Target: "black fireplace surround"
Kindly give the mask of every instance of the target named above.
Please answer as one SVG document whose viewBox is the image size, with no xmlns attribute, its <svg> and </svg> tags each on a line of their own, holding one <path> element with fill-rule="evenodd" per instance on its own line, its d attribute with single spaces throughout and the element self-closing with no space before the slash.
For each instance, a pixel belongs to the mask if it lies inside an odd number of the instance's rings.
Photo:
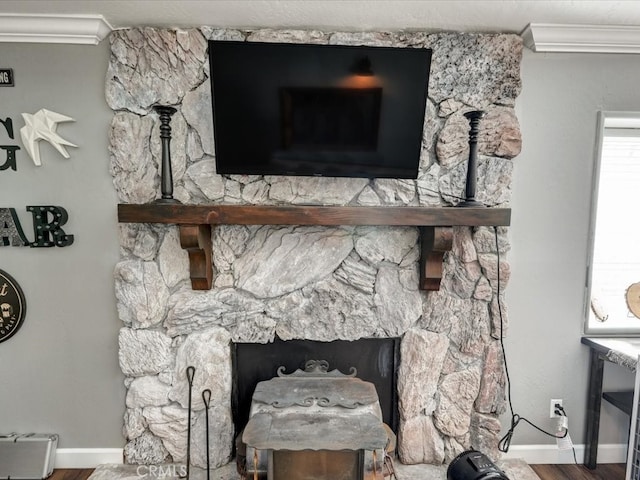
<svg viewBox="0 0 640 480">
<path fill-rule="evenodd" d="M 369 338 L 352 341 L 337 340 L 330 342 L 323 342 L 307 340 L 292 340 L 284 341 L 276 338 L 275 342 L 265 344 L 237 343 L 233 345 L 232 359 L 234 372 L 232 398 L 232 409 L 236 436 L 244 428 L 248 420 L 252 397 L 257 383 L 277 376 L 277 369 L 282 366 L 285 372 L 290 373 L 302 368 L 308 360 L 321 359 L 328 361 L 331 368 L 347 373 L 354 367 L 358 378 L 373 383 L 378 394 L 384 422 L 396 433 L 398 429 L 397 372 L 400 361 L 400 338 Z"/>
</svg>

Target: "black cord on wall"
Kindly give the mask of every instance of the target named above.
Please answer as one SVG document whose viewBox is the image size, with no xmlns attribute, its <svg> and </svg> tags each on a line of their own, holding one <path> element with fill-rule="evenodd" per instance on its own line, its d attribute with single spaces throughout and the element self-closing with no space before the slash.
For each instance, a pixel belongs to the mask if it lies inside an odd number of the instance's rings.
<svg viewBox="0 0 640 480">
<path fill-rule="evenodd" d="M 508 452 L 516 428 L 521 421 L 523 421 L 544 434 L 557 439 L 564 438 L 568 435 L 568 427 L 562 435 L 551 433 L 539 427 L 524 417 L 514 413 L 511 392 L 511 381 L 508 367 L 503 335 L 504 323 L 500 299 L 501 291 L 500 266 L 500 251 L 498 237 L 498 229 L 494 226 L 494 231 L 497 259 L 497 298 L 498 310 L 500 321 L 500 345 L 503 356 L 506 381 L 507 400 L 511 416 L 511 422 L 510 427 L 507 432 L 498 443 L 498 449 L 502 452 Z M 562 409 L 563 416 L 566 415 Z"/>
</svg>

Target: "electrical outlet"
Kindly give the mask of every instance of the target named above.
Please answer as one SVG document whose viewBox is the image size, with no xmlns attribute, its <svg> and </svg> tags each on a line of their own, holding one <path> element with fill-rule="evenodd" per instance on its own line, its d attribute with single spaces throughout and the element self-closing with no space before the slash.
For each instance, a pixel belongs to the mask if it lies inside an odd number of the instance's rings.
<svg viewBox="0 0 640 480">
<path fill-rule="evenodd" d="M 563 400 L 561 399 L 551 399 L 550 402 L 549 418 L 557 418 L 563 416 L 555 412 L 556 408 L 556 405 L 562 406 L 563 404 Z"/>
</svg>

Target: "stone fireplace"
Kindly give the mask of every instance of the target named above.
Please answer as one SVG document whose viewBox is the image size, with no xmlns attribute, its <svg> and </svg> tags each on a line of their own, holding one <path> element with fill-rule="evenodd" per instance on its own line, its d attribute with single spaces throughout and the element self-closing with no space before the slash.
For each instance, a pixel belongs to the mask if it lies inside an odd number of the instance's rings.
<svg viewBox="0 0 640 480">
<path fill-rule="evenodd" d="M 140 29 L 118 30 L 111 34 L 111 55 L 106 82 L 106 100 L 115 113 L 110 130 L 111 171 L 121 203 L 149 203 L 159 196 L 160 141 L 154 104 L 174 105 L 171 148 L 175 198 L 186 204 L 422 206 L 452 206 L 464 195 L 469 124 L 462 114 L 476 108 L 488 112 L 480 125 L 477 199 L 490 206 L 509 206 L 513 158 L 520 152 L 521 140 L 513 105 L 520 90 L 521 39 L 516 35 L 404 32 L 239 31 L 204 27 L 190 30 Z M 503 364 L 499 338 L 507 323 L 503 290 L 509 279 L 509 266 L 504 257 L 509 248 L 506 228 L 498 228 L 497 245 L 492 227 L 455 227 L 452 251 L 446 255 L 441 290 L 427 293 L 418 289 L 419 234 L 414 227 L 221 225 L 211 229 L 216 280 L 210 292 L 190 289 L 188 256 L 180 247 L 177 227 L 153 224 L 124 224 L 120 227 L 121 259 L 115 270 L 115 289 L 120 320 L 119 357 L 127 388 L 123 433 L 126 438 L 125 456 L 128 463 L 156 464 L 186 459 L 188 387 L 185 368 L 194 366 L 191 461 L 195 466 L 205 466 L 205 414 L 200 392 L 210 388 L 210 456 L 212 467 L 230 463 L 234 444 L 232 344 L 267 344 L 277 339 L 326 341 L 377 338 L 400 338 L 400 364 L 397 371 L 398 425 L 398 456 L 401 463 L 445 463 L 472 446 L 496 459 L 501 426 L 498 417 L 505 409 Z M 216 175 L 207 49 L 207 39 L 425 47 L 434 49 L 419 176 L 414 180 Z"/>
</svg>

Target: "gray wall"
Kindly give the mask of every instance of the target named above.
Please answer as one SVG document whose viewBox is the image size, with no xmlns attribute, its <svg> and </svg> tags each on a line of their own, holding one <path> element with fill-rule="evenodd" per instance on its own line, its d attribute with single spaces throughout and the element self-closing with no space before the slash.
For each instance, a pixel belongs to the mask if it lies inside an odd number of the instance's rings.
<svg viewBox="0 0 640 480">
<path fill-rule="evenodd" d="M 120 325 L 115 308 L 112 273 L 117 257 L 116 197 L 108 170 L 107 127 L 111 115 L 103 99 L 104 78 L 108 57 L 108 43 L 98 46 L 73 46 L 0 44 L 1 67 L 14 67 L 17 87 L 0 89 L 0 118 L 13 117 L 15 130 L 22 126 L 21 113 L 46 108 L 71 116 L 78 121 L 61 126 L 60 133 L 80 147 L 70 149 L 71 159 L 63 159 L 49 146 L 42 142 L 43 167 L 36 168 L 23 150 L 19 152 L 18 171 L 0 171 L 1 207 L 16 207 L 29 238 L 34 237 L 25 205 L 52 204 L 66 207 L 70 217 L 67 231 L 77 236 L 72 247 L 41 249 L 0 247 L 0 268 L 15 276 L 27 295 L 28 309 L 25 325 L 14 337 L 0 345 L 0 432 L 54 431 L 61 435 L 61 447 L 122 447 L 124 442 L 120 432 L 125 395 L 117 358 L 117 332 Z M 517 103 L 523 134 L 523 152 L 515 161 L 510 263 L 513 271 L 506 294 L 510 324 L 506 345 L 513 387 L 512 391 L 515 411 L 544 427 L 553 427 L 548 417 L 549 398 L 563 398 L 570 420 L 573 441 L 582 444 L 587 375 L 587 351 L 579 342 L 582 329 L 582 306 L 596 113 L 599 109 L 640 111 L 637 83 L 640 67 L 635 56 L 535 54 L 526 49 L 522 67 L 523 91 Z M 606 443 L 624 443 L 627 425 L 624 416 L 605 406 L 601 439 Z M 512 444 L 554 443 L 521 422 Z M 607 367 L 606 381 L 616 387 L 632 383 L 631 374 Z M 0 131 L 1 144 L 9 143 L 4 131 Z"/>
<path fill-rule="evenodd" d="M 510 323 L 506 346 L 513 387 L 512 391 L 515 411 L 543 427 L 554 428 L 548 416 L 550 398 L 562 398 L 569 417 L 571 437 L 576 444 L 583 443 L 588 367 L 588 349 L 580 344 L 583 325 L 583 302 L 588 239 L 592 173 L 596 133 L 596 115 L 599 110 L 619 110 L 640 111 L 640 95 L 638 91 L 640 64 L 635 55 L 543 54 L 525 50 L 522 66 L 523 91 L 517 102 L 523 137 L 523 151 L 515 160 L 513 191 L 511 240 L 513 247 L 509 257 L 513 274 L 506 294 Z M 625 443 L 628 425 L 625 416 L 606 404 L 603 409 L 601 439 L 602 443 Z M 633 375 L 616 366 L 607 366 L 604 383 L 613 388 L 633 387 Z M 513 444 L 555 443 L 521 422 Z M 629 220 L 637 217 L 630 208 Z"/>
<path fill-rule="evenodd" d="M 30 213 L 24 208 L 28 205 L 56 205 L 64 207 L 70 215 L 65 232 L 75 235 L 75 244 L 62 248 L 0 247 L 0 267 L 14 277 L 23 288 L 28 303 L 25 324 L 12 338 L 0 344 L 0 432 L 55 432 L 60 434 L 60 447 L 121 447 L 124 443 L 121 433 L 124 393 L 117 355 L 117 332 L 120 326 L 115 307 L 112 272 L 118 257 L 116 198 L 111 179 L 107 146 L 107 128 L 112 115 L 104 100 L 104 80 L 109 54 L 108 41 L 98 46 L 0 44 L 0 66 L 14 68 L 16 87 L 0 89 L 0 118 L 12 117 L 16 140 L 11 142 L 4 129 L 0 127 L 0 144 L 19 144 L 17 171 L 0 171 L 0 207 L 16 209 L 28 240 L 34 239 Z M 65 114 L 77 121 L 58 126 L 58 134 L 79 146 L 67 148 L 72 158 L 64 159 L 47 142 L 39 142 L 43 166 L 36 167 L 22 146 L 19 130 L 24 124 L 20 113 L 33 113 L 42 108 Z"/>
</svg>

